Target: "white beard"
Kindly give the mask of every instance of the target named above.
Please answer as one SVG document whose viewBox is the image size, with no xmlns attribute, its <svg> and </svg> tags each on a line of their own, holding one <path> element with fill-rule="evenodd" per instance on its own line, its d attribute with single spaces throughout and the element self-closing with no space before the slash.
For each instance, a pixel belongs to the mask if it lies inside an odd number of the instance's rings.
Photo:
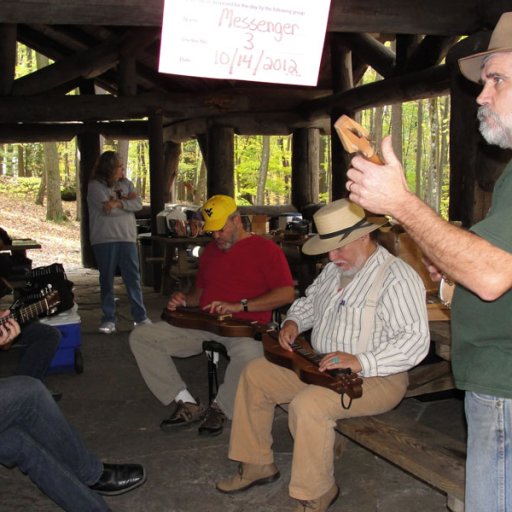
<svg viewBox="0 0 512 512">
<path fill-rule="evenodd" d="M 487 143 L 499 146 L 504 149 L 512 148 L 512 114 L 501 117 L 492 111 L 486 106 L 481 106 L 478 110 L 477 117 L 480 123 L 479 129 L 483 137 Z"/>
</svg>

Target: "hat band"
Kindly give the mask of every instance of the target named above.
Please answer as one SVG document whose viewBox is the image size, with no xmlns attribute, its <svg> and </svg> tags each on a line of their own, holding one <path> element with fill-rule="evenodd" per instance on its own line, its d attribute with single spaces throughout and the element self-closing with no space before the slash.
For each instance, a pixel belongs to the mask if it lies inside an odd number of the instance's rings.
<svg viewBox="0 0 512 512">
<path fill-rule="evenodd" d="M 338 231 L 326 234 L 319 234 L 320 239 L 324 240 L 336 237 L 342 234 L 341 241 L 353 231 L 360 228 L 367 227 L 373 224 L 365 219 L 362 219 L 352 226 Z"/>
</svg>

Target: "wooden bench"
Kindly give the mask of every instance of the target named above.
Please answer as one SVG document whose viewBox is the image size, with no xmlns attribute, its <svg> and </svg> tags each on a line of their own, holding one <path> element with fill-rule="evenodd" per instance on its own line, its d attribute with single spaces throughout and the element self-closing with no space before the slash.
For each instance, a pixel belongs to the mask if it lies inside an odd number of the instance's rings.
<svg viewBox="0 0 512 512">
<path fill-rule="evenodd" d="M 441 491 L 447 494 L 447 507 L 454 512 L 464 512 L 465 444 L 424 425 L 408 418 L 398 411 L 394 410 L 382 415 L 356 418 L 338 421 L 336 428 L 337 432 Z M 336 455 L 340 455 L 344 445 L 342 441 L 336 445 Z"/>
<path fill-rule="evenodd" d="M 447 495 L 447 508 L 453 512 L 464 512 L 465 465 L 466 449 L 465 444 L 440 432 L 408 418 L 397 409 L 381 415 L 339 420 L 335 429 L 339 435 L 334 448 L 335 456 L 340 457 L 346 445 L 346 440 L 350 439 L 366 449 L 404 470 Z M 287 413 L 287 404 L 278 406 Z"/>
</svg>

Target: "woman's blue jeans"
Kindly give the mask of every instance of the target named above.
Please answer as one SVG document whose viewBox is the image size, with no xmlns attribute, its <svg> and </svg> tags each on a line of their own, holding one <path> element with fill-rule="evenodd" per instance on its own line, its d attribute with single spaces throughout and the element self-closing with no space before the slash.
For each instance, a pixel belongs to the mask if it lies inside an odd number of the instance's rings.
<svg viewBox="0 0 512 512">
<path fill-rule="evenodd" d="M 103 470 L 102 462 L 88 451 L 78 434 L 66 420 L 50 394 L 39 380 L 22 375 L 0 379 L 0 463 L 8 467 L 18 466 L 37 486 L 63 509 L 72 512 L 91 512 L 108 511 L 109 507 L 100 495 L 92 491 L 88 486 L 97 482 Z"/>
<path fill-rule="evenodd" d="M 465 512 L 512 512 L 512 467 L 510 439 L 512 432 L 512 400 L 483 395 L 472 392 L 466 392 L 465 399 L 465 408 L 468 427 L 467 459 L 466 468 Z"/>
<path fill-rule="evenodd" d="M 131 312 L 133 320 L 138 323 L 146 319 L 147 315 L 143 300 L 140 279 L 139 264 L 137 246 L 135 243 L 127 242 L 111 242 L 109 243 L 96 244 L 92 246 L 95 256 L 99 272 L 99 277 L 101 293 L 101 305 L 103 313 L 102 322 L 115 322 L 115 313 L 114 278 L 116 270 L 119 267 L 124 285 L 127 291 L 131 306 Z"/>
</svg>

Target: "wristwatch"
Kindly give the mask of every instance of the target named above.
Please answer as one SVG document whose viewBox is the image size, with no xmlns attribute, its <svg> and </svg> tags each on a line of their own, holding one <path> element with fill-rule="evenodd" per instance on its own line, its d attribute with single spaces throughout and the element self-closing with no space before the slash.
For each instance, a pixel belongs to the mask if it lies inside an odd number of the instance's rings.
<svg viewBox="0 0 512 512">
<path fill-rule="evenodd" d="M 243 307 L 243 311 L 247 312 L 248 310 L 248 299 L 241 299 L 241 301 L 240 301 Z"/>
</svg>

